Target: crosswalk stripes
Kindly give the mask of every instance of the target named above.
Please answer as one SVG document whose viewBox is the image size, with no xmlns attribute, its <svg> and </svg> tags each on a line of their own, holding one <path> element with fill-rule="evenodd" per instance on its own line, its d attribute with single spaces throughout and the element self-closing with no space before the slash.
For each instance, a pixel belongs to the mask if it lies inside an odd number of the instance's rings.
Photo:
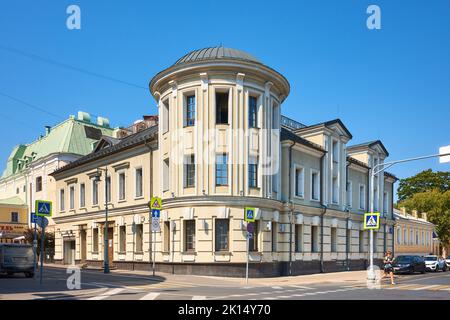
<svg viewBox="0 0 450 320">
<path fill-rule="evenodd" d="M 207 298 L 204 296 L 194 296 L 193 295 L 192 300 L 204 300 Z"/>
<path fill-rule="evenodd" d="M 401 290 L 420 291 L 426 290 L 433 291 L 450 291 L 450 286 L 448 285 L 431 285 L 412 283 L 414 284 L 407 284 L 391 285 L 381 288 L 384 290 Z"/>
<path fill-rule="evenodd" d="M 429 286 L 424 286 L 416 288 L 411 289 L 415 291 L 422 290 L 426 290 L 440 286 L 438 285 L 427 285 Z"/>
<path fill-rule="evenodd" d="M 139 300 L 154 300 L 161 294 L 159 293 L 152 292 L 150 293 L 149 293 L 140 298 Z"/>
<path fill-rule="evenodd" d="M 123 288 L 117 288 L 110 290 L 103 293 L 97 296 L 95 296 L 87 299 L 90 300 L 103 300 L 108 298 L 114 295 L 116 295 L 120 293 L 126 289 Z"/>
</svg>

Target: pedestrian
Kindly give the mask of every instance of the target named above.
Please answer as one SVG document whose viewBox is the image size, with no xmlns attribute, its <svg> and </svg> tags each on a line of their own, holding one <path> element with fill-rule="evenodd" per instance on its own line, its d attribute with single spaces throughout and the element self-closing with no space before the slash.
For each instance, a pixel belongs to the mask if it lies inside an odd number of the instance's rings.
<svg viewBox="0 0 450 320">
<path fill-rule="evenodd" d="M 391 284 L 394 285 L 395 285 L 394 279 L 393 268 L 393 258 L 392 253 L 389 249 L 386 253 L 386 254 L 383 261 L 384 265 L 384 274 L 381 280 L 388 276 L 389 275 L 390 276 Z"/>
</svg>

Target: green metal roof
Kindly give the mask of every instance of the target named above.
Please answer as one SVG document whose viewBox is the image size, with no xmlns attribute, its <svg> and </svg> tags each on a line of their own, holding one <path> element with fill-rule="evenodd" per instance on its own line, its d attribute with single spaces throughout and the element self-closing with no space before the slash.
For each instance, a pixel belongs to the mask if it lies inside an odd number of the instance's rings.
<svg viewBox="0 0 450 320">
<path fill-rule="evenodd" d="M 114 129 L 108 127 L 95 124 L 85 120 L 77 120 L 74 116 L 70 116 L 70 118 L 50 129 L 48 134 L 29 144 L 16 146 L 10 154 L 6 167 L 0 179 L 4 179 L 22 171 L 32 163 L 51 154 L 73 154 L 83 156 L 89 154 L 93 149 L 93 144 L 99 140 L 102 135 L 107 136 L 113 136 Z"/>
<path fill-rule="evenodd" d="M 26 203 L 19 197 L 11 197 L 13 198 L 1 199 L 0 202 L 0 206 L 4 205 L 13 206 L 26 206 Z"/>
</svg>

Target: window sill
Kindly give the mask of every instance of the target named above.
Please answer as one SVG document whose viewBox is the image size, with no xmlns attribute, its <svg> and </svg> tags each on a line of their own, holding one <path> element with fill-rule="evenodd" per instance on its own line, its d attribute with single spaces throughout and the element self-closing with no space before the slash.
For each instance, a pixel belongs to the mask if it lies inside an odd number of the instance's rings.
<svg viewBox="0 0 450 320">
<path fill-rule="evenodd" d="M 142 251 L 135 251 L 134 254 L 142 255 L 145 253 Z"/>
<path fill-rule="evenodd" d="M 191 128 L 195 127 L 195 124 L 191 125 L 184 125 L 183 128 Z"/>
<path fill-rule="evenodd" d="M 93 255 L 97 255 L 100 253 L 97 251 L 93 251 L 92 253 Z"/>
<path fill-rule="evenodd" d="M 123 200 L 118 200 L 118 203 L 123 203 L 128 201 L 125 199 L 121 199 Z"/>
<path fill-rule="evenodd" d="M 320 199 L 310 199 L 310 201 L 316 202 L 320 202 Z"/>
<path fill-rule="evenodd" d="M 216 184 L 216 187 L 229 187 L 229 184 Z"/>
<path fill-rule="evenodd" d="M 262 189 L 259 187 L 249 187 L 249 189 L 260 191 Z"/>
<path fill-rule="evenodd" d="M 304 195 L 294 195 L 294 199 L 305 200 Z"/>
<path fill-rule="evenodd" d="M 142 200 L 146 197 L 143 196 L 135 196 L 134 200 Z"/>
<path fill-rule="evenodd" d="M 186 251 L 182 252 L 182 255 L 197 255 L 197 252 L 195 251 Z"/>
<path fill-rule="evenodd" d="M 87 209 L 86 206 L 80 206 L 79 209 L 82 210 L 86 210 Z"/>
<path fill-rule="evenodd" d="M 126 255 L 126 252 L 118 252 L 119 255 Z"/>
<path fill-rule="evenodd" d="M 227 251 L 215 251 L 214 254 L 217 255 L 231 255 L 231 252 Z"/>
</svg>

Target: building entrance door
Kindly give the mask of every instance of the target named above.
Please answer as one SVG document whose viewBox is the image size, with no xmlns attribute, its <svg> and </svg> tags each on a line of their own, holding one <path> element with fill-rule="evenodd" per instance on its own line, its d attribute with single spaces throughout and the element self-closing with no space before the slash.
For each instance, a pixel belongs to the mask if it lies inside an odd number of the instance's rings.
<svg viewBox="0 0 450 320">
<path fill-rule="evenodd" d="M 81 262 L 84 263 L 85 263 L 87 258 L 86 259 L 87 251 L 87 247 L 86 234 L 86 230 L 81 230 L 80 233 L 80 240 Z"/>
<path fill-rule="evenodd" d="M 114 247 L 113 246 L 114 241 L 113 236 L 113 228 L 111 227 L 109 228 L 108 229 L 108 255 L 109 265 L 111 266 L 113 262 Z"/>
<path fill-rule="evenodd" d="M 68 240 L 64 241 L 64 264 L 71 265 L 75 265 L 75 240 Z"/>
</svg>

